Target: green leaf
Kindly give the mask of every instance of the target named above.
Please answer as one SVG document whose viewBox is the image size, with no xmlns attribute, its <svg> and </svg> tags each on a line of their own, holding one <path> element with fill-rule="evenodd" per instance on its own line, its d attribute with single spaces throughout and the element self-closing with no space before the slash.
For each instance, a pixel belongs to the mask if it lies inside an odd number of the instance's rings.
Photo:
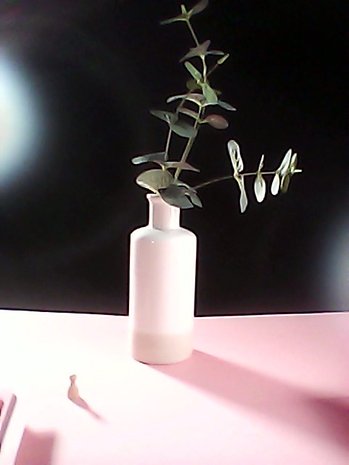
<svg viewBox="0 0 349 465">
<path fill-rule="evenodd" d="M 172 124 L 176 122 L 177 118 L 178 118 L 176 114 L 172 112 L 160 110 L 150 110 L 150 113 L 154 116 L 168 123 L 168 124 Z"/>
<path fill-rule="evenodd" d="M 206 9 L 209 3 L 209 0 L 201 0 L 195 5 L 194 6 L 189 12 L 190 16 L 201 13 L 203 11 Z"/>
<path fill-rule="evenodd" d="M 198 82 L 202 80 L 202 75 L 200 71 L 196 68 L 188 61 L 187 60 L 184 64 L 187 69 L 194 79 Z"/>
<path fill-rule="evenodd" d="M 188 193 L 189 196 L 192 203 L 196 206 L 200 208 L 204 207 L 203 206 L 201 201 L 199 197 L 196 192 L 192 189 L 190 189 Z"/>
<path fill-rule="evenodd" d="M 132 158 L 131 162 L 136 165 L 149 162 L 158 162 L 165 161 L 166 153 L 164 152 L 155 152 L 157 153 L 152 153 L 144 155 L 137 156 Z"/>
<path fill-rule="evenodd" d="M 171 103 L 172 102 L 179 99 L 184 100 L 195 103 L 199 106 L 201 107 L 204 101 L 204 97 L 202 94 L 194 93 L 189 93 L 187 94 L 177 95 L 170 97 L 167 99 L 167 103 Z"/>
<path fill-rule="evenodd" d="M 217 63 L 218 65 L 222 65 L 229 57 L 231 55 L 227 54 L 223 54 L 225 55 L 217 61 Z"/>
<path fill-rule="evenodd" d="M 211 126 L 217 129 L 226 129 L 229 125 L 228 121 L 223 117 L 221 115 L 211 114 L 213 115 L 209 115 L 201 122 L 206 123 L 207 123 Z"/>
<path fill-rule="evenodd" d="M 200 90 L 200 86 L 197 82 L 197 81 L 193 79 L 189 79 L 186 83 L 186 86 L 189 91 L 195 91 Z"/>
<path fill-rule="evenodd" d="M 158 191 L 163 200 L 170 205 L 183 209 L 193 208 L 193 204 L 190 200 L 186 195 L 186 187 L 178 186 L 173 184 L 165 188 Z"/>
<path fill-rule="evenodd" d="M 172 18 L 167 19 L 160 21 L 160 25 L 165 25 L 170 24 L 181 21 L 187 21 L 188 17 L 188 14 L 182 13 L 182 14 Z"/>
<path fill-rule="evenodd" d="M 178 112 L 186 115 L 196 120 L 199 118 L 199 114 L 194 111 L 184 107 L 182 107 L 177 110 Z"/>
<path fill-rule="evenodd" d="M 231 160 L 234 172 L 234 175 L 238 174 L 242 171 L 244 167 L 243 160 L 240 153 L 240 148 L 236 141 L 232 140 L 230 140 L 227 145 L 228 146 L 228 150 Z"/>
<path fill-rule="evenodd" d="M 203 82 L 202 87 L 203 94 L 208 104 L 217 104 L 218 100 L 218 98 L 216 92 L 212 89 L 208 83 L 204 83 Z"/>
<path fill-rule="evenodd" d="M 150 190 L 155 193 L 157 193 L 159 189 L 163 189 L 169 186 L 173 181 L 173 177 L 168 171 L 160 169 L 153 169 L 141 173 L 136 179 L 136 183 L 142 187 Z"/>
<path fill-rule="evenodd" d="M 254 190 L 257 201 L 260 203 L 264 200 L 266 193 L 266 183 L 261 173 L 258 173 L 255 179 L 254 186 Z"/>
<path fill-rule="evenodd" d="M 207 53 L 208 48 L 210 45 L 211 41 L 209 40 L 208 40 L 204 42 L 195 47 L 190 49 L 190 50 L 184 57 L 180 59 L 180 62 L 182 62 L 188 59 L 199 56 L 205 56 Z"/>
<path fill-rule="evenodd" d="M 194 167 L 188 163 L 187 162 L 175 161 L 167 161 L 161 164 L 167 169 L 172 168 L 179 168 L 182 170 L 184 170 L 196 172 L 200 172 L 200 170 Z"/>
<path fill-rule="evenodd" d="M 222 108 L 229 111 L 236 111 L 236 108 L 231 106 L 229 103 L 219 100 L 218 100 L 217 104 Z"/>
<path fill-rule="evenodd" d="M 178 119 L 175 123 L 171 124 L 170 125 L 171 130 L 181 137 L 190 138 L 191 138 L 195 137 L 197 133 L 197 129 L 196 129 L 192 126 L 184 121 Z"/>
</svg>

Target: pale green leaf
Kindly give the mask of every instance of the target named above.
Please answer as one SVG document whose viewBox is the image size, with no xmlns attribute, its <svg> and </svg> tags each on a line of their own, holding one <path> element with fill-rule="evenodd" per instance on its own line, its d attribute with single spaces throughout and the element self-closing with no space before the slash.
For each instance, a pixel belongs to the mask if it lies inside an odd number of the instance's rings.
<svg viewBox="0 0 349 465">
<path fill-rule="evenodd" d="M 137 178 L 136 183 L 142 187 L 150 190 L 155 193 L 157 193 L 159 189 L 167 188 L 173 181 L 173 177 L 168 171 L 160 169 L 153 169 L 141 173 Z"/>
<path fill-rule="evenodd" d="M 240 209 L 241 213 L 244 213 L 248 205 L 248 200 L 244 184 L 244 177 L 237 173 L 234 175 L 234 179 L 237 181 L 240 191 Z"/>
<path fill-rule="evenodd" d="M 173 23 L 180 21 L 187 21 L 188 17 L 188 14 L 182 13 L 182 14 L 175 17 L 163 20 L 159 23 L 162 25 L 165 25 Z"/>
<path fill-rule="evenodd" d="M 177 100 L 184 100 L 195 103 L 199 106 L 202 106 L 203 100 L 204 102 L 204 97 L 202 94 L 194 93 L 187 93 L 189 94 L 185 94 L 172 96 L 167 99 L 167 103 L 170 103 Z"/>
<path fill-rule="evenodd" d="M 232 106 L 228 103 L 220 100 L 218 100 L 217 104 L 222 108 L 229 111 L 236 111 L 236 108 Z"/>
<path fill-rule="evenodd" d="M 200 170 L 194 167 L 188 163 L 187 162 L 175 161 L 167 161 L 163 163 L 161 163 L 164 167 L 168 169 L 171 168 L 179 168 L 182 170 L 184 170 L 196 172 L 200 172 Z"/>
<path fill-rule="evenodd" d="M 291 174 L 286 174 L 286 175 L 282 177 L 281 182 L 281 191 L 282 193 L 286 193 L 288 190 L 290 182 L 291 176 Z"/>
<path fill-rule="evenodd" d="M 186 68 L 194 79 L 199 82 L 200 81 L 202 80 L 202 75 L 200 71 L 193 65 L 188 61 L 187 60 L 184 64 Z"/>
<path fill-rule="evenodd" d="M 279 192 L 280 188 L 280 177 L 278 172 L 276 172 L 273 179 L 271 187 L 271 191 L 272 195 L 276 196 Z"/>
<path fill-rule="evenodd" d="M 240 151 L 240 148 L 236 141 L 232 140 L 230 140 L 227 145 L 228 146 L 228 150 L 232 164 L 234 172 L 234 174 L 238 174 L 239 173 L 243 170 L 244 166 Z"/>
<path fill-rule="evenodd" d="M 218 100 L 217 94 L 216 93 L 208 83 L 204 83 L 203 82 L 202 87 L 203 94 L 208 104 L 217 104 Z"/>
<path fill-rule="evenodd" d="M 223 54 L 225 55 L 217 61 L 217 63 L 218 65 L 222 65 L 229 57 L 231 55 L 227 54 Z"/>
<path fill-rule="evenodd" d="M 290 168 L 291 158 L 292 154 L 292 150 L 290 149 L 289 149 L 283 159 L 278 169 L 278 170 L 280 173 L 281 177 L 285 175 Z"/>
<path fill-rule="evenodd" d="M 165 161 L 166 155 L 167 154 L 163 151 L 164 152 L 159 152 L 142 155 L 134 157 L 131 160 L 132 163 L 136 165 L 148 162 L 158 162 Z"/>
<path fill-rule="evenodd" d="M 254 190 L 256 198 L 259 203 L 263 201 L 265 197 L 266 193 L 266 183 L 263 177 L 260 173 L 258 173 L 255 179 L 254 186 Z"/>
<path fill-rule="evenodd" d="M 258 172 L 260 172 L 262 169 L 264 165 L 264 155 L 262 155 L 260 160 L 258 168 Z"/>
</svg>

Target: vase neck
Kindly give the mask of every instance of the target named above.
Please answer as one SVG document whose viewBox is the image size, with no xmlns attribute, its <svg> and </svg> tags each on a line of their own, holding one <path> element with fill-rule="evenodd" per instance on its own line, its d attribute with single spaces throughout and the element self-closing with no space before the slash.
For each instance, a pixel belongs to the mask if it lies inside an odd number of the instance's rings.
<svg viewBox="0 0 349 465">
<path fill-rule="evenodd" d="M 163 201 L 159 195 L 153 194 L 148 194 L 147 198 L 149 202 L 149 226 L 156 229 L 164 230 L 175 229 L 180 227 L 180 208 L 172 206 Z"/>
</svg>

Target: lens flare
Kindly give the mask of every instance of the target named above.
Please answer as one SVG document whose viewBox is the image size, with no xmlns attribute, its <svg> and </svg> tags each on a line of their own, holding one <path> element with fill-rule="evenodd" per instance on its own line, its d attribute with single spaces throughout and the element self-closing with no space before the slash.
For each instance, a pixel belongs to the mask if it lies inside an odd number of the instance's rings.
<svg viewBox="0 0 349 465">
<path fill-rule="evenodd" d="M 33 160 L 33 156 L 38 148 L 41 132 L 41 127 L 39 115 L 39 107 L 32 83 L 23 69 L 2 50 L 0 48 L 0 188 L 8 184 L 27 172 Z"/>
</svg>

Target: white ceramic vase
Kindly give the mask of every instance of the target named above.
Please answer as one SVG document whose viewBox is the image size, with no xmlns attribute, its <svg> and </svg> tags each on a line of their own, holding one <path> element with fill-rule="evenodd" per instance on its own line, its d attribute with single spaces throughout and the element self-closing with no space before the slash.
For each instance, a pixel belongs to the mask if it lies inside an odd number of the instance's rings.
<svg viewBox="0 0 349 465">
<path fill-rule="evenodd" d="M 195 296 L 196 258 L 197 243 L 195 234 L 185 229 L 180 227 L 180 209 L 167 204 L 157 194 L 148 194 L 147 198 L 149 202 L 149 224 L 132 232 L 130 238 L 129 312 L 129 332 L 132 357 L 139 361 L 150 364 L 169 364 L 179 362 L 190 357 L 192 350 Z"/>
</svg>

